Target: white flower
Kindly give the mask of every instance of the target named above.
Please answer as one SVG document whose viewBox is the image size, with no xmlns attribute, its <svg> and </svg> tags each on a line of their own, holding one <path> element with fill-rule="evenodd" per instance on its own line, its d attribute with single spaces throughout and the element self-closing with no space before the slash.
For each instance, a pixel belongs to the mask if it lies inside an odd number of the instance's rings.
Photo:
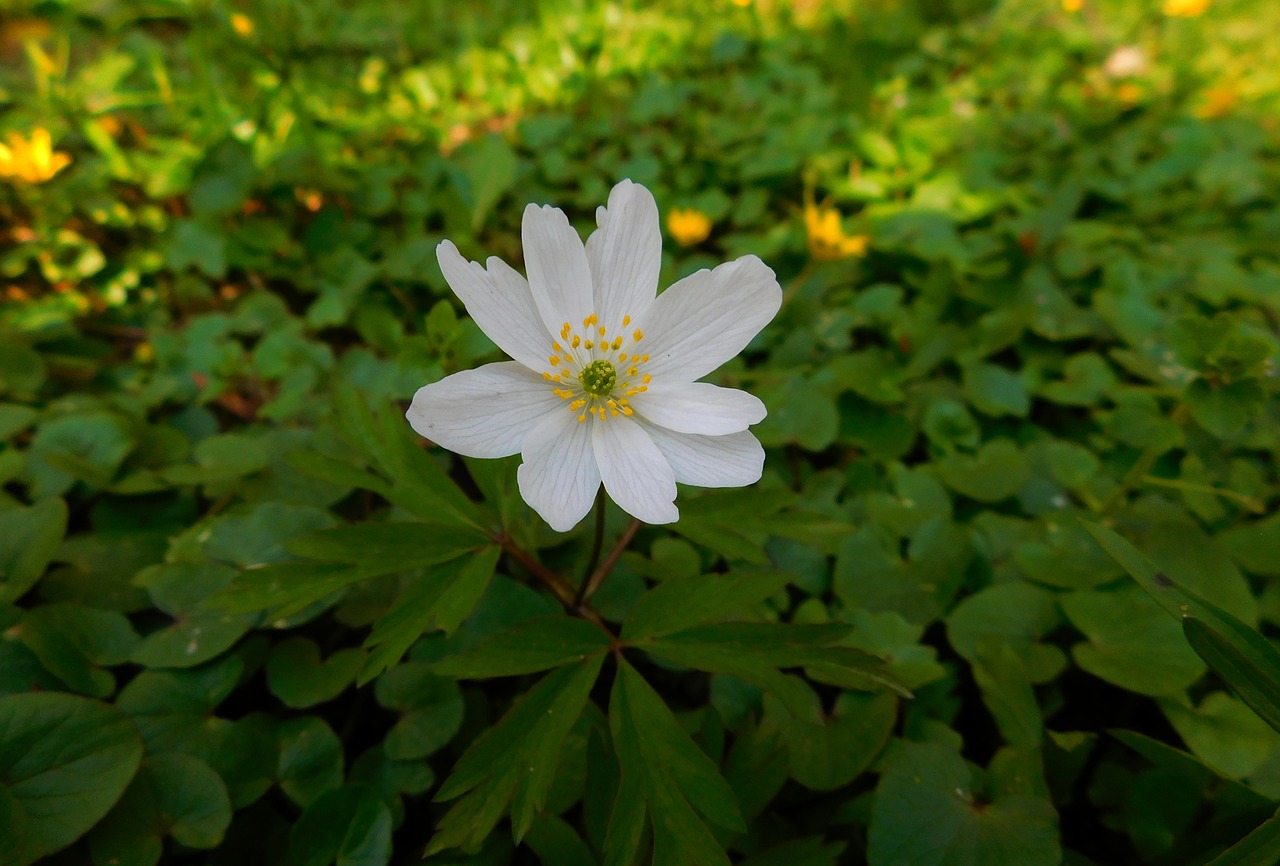
<svg viewBox="0 0 1280 866">
<path fill-rule="evenodd" d="M 570 530 L 589 512 L 600 483 L 619 506 L 638 519 L 655 524 L 677 521 L 676 482 L 709 487 L 744 486 L 761 478 L 764 450 L 747 428 L 766 417 L 764 403 L 748 393 L 697 381 L 737 354 L 777 313 L 783 297 L 773 271 L 752 255 L 688 276 L 657 296 L 661 251 L 658 211 L 652 194 L 644 187 L 625 180 L 612 189 L 607 207 L 597 208 L 597 226 L 585 246 L 560 209 L 528 205 L 521 230 L 529 280 L 495 257 L 484 266 L 464 259 L 451 241 L 441 242 L 436 251 L 444 275 L 474 321 L 512 360 L 454 374 L 418 390 L 406 415 L 416 432 L 456 453 L 484 459 L 522 453 L 518 476 L 521 495 L 557 532 Z"/>
</svg>

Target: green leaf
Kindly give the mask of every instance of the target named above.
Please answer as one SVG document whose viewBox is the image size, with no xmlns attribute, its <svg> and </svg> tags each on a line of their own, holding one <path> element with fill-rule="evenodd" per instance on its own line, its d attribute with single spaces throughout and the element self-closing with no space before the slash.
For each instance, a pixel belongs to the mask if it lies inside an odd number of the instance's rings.
<svg viewBox="0 0 1280 866">
<path fill-rule="evenodd" d="M 613 646 L 611 636 L 603 629 L 584 620 L 557 615 L 534 618 L 505 631 L 468 650 L 435 663 L 434 670 L 438 673 L 462 679 L 480 679 L 531 673 L 578 662 L 607 652 Z"/>
<path fill-rule="evenodd" d="M 938 743 L 907 743 L 888 765 L 877 788 L 869 830 L 867 855 L 869 866 L 1056 866 L 1061 862 L 1056 813 L 1049 801 L 1023 793 L 1009 793 L 986 800 L 974 789 L 973 774 L 960 754 Z"/>
<path fill-rule="evenodd" d="M 365 662 L 365 652 L 358 648 L 348 648 L 339 650 L 321 662 L 319 646 L 305 637 L 291 637 L 277 644 L 267 662 L 266 673 L 268 687 L 287 706 L 294 708 L 305 708 L 332 700 L 340 695 L 355 679 Z"/>
<path fill-rule="evenodd" d="M 1280 745 L 1280 735 L 1242 701 L 1225 691 L 1217 691 L 1204 696 L 1195 707 L 1182 696 L 1160 701 L 1161 710 L 1192 753 L 1223 777 L 1237 780 L 1253 777 Z"/>
<path fill-rule="evenodd" d="M 1244 838 L 1210 862 L 1207 866 L 1268 866 L 1280 861 L 1280 811 L 1256 828 Z"/>
<path fill-rule="evenodd" d="M 65 535 L 68 516 L 67 504 L 61 499 L 44 499 L 29 508 L 16 508 L 0 511 L 0 603 L 13 602 L 26 593 L 41 577 Z"/>
<path fill-rule="evenodd" d="M 792 683 L 779 677 L 776 669 L 803 667 L 812 679 L 849 688 L 876 690 L 887 687 L 908 698 L 912 693 L 883 670 L 882 660 L 850 647 L 834 645 L 849 635 L 850 627 L 842 623 L 814 624 L 727 623 L 688 629 L 658 640 L 639 642 L 637 647 L 677 663 L 708 671 L 735 675 L 768 689 L 791 707 L 809 716 L 813 708 Z"/>
<path fill-rule="evenodd" d="M 290 833 L 290 851 L 296 866 L 386 866 L 392 854 L 392 816 L 386 804 L 374 788 L 361 784 L 350 784 L 325 794 L 307 806 Z"/>
<path fill-rule="evenodd" d="M 392 760 L 409 760 L 426 757 L 443 748 L 459 731 L 463 721 L 464 703 L 460 689 L 454 681 L 433 672 L 433 666 L 424 662 L 409 662 L 390 670 L 378 679 L 375 686 L 375 694 L 379 703 L 388 709 L 402 713 L 398 722 L 386 735 L 382 746 Z"/>
<path fill-rule="evenodd" d="M 1022 656 L 1010 646 L 985 642 L 979 645 L 977 657 L 973 664 L 974 678 L 1005 742 L 1012 746 L 1033 749 L 1040 747 L 1043 737 L 1043 720 Z"/>
<path fill-rule="evenodd" d="M 944 482 L 959 493 L 982 502 L 997 502 L 1015 495 L 1031 477 L 1031 465 L 1023 453 L 1013 442 L 1006 439 L 996 439 L 983 446 L 975 456 L 956 452 L 945 456 L 936 463 L 938 472 Z"/>
<path fill-rule="evenodd" d="M 687 736 L 661 698 L 631 666 L 621 659 L 610 700 L 609 722 L 622 775 L 605 845 L 607 866 L 627 864 L 633 860 L 647 814 L 654 839 L 653 862 L 674 866 L 710 866 L 729 863 L 727 855 L 706 823 L 743 833 L 746 829 L 734 793 L 710 758 Z"/>
<path fill-rule="evenodd" d="M 730 561 L 743 560 L 765 566 L 769 562 L 763 546 L 773 534 L 771 517 L 796 502 L 796 494 L 786 490 L 755 490 L 749 493 L 735 490 L 704 494 L 681 505 L 680 520 L 669 526 L 673 531 L 724 556 Z"/>
<path fill-rule="evenodd" d="M 423 523 L 358 523 L 333 528 L 289 540 L 285 546 L 292 553 L 314 559 L 355 564 L 367 570 L 377 567 L 385 573 L 438 564 L 453 559 L 488 543 L 484 537 L 461 531 L 442 532 L 439 528 Z"/>
<path fill-rule="evenodd" d="M 370 652 L 357 681 L 361 687 L 388 668 L 396 664 L 413 643 L 426 631 L 436 629 L 443 631 L 446 636 L 451 635 L 476 607 L 492 580 L 501 551 L 495 545 L 472 557 L 454 560 L 412 578 L 390 610 L 376 622 L 365 646 Z"/>
<path fill-rule="evenodd" d="M 1095 524 L 1085 525 L 1099 542 L 1168 613 L 1184 621 L 1184 634 L 1197 653 L 1240 694 L 1241 698 L 1275 729 L 1280 719 L 1280 706 L 1276 683 L 1280 680 L 1280 652 L 1271 641 L 1233 616 L 1175 583 L 1127 541 L 1110 530 Z M 1194 620 L 1195 624 L 1188 627 L 1187 620 Z"/>
<path fill-rule="evenodd" d="M 142 745 L 128 717 L 114 708 L 97 701 L 61 693 L 31 693 L 0 696 L 0 806 L 0 826 L 6 823 L 24 828 L 20 848 L 14 843 L 0 847 L 0 862 L 8 866 L 26 866 L 71 844 L 101 819 L 122 796 L 141 763 Z"/>
<path fill-rule="evenodd" d="M 833 791 L 850 783 L 864 772 L 888 742 L 898 718 L 898 701 L 893 694 L 885 692 L 873 695 L 848 692 L 839 696 L 830 714 L 822 714 L 816 695 L 810 691 L 810 699 L 819 710 L 814 719 L 794 713 L 774 713 L 772 703 L 765 701 L 766 718 L 777 724 L 786 748 L 790 776 L 803 786 L 813 791 Z"/>
<path fill-rule="evenodd" d="M 489 134 L 464 148 L 458 156 L 458 161 L 468 182 L 468 189 L 471 206 L 471 228 L 473 232 L 479 230 L 492 207 L 515 183 L 517 176 L 517 162 L 515 153 L 503 138 L 495 134 Z"/>
<path fill-rule="evenodd" d="M 1249 629 L 1238 621 L 1228 634 L 1221 633 L 1199 619 L 1188 615 L 1183 618 L 1183 632 L 1188 642 L 1195 651 L 1241 698 L 1245 703 L 1275 730 L 1280 731 L 1280 654 L 1267 638 Z"/>
<path fill-rule="evenodd" d="M 427 850 L 428 855 L 454 846 L 473 851 L 485 841 L 510 804 L 515 838 L 520 839 L 543 808 L 555 777 L 563 744 L 582 713 L 604 658 L 598 655 L 579 664 L 553 671 L 516 702 L 499 723 L 486 731 L 467 749 L 435 797 L 441 801 L 462 797 L 439 822 Z"/>
<path fill-rule="evenodd" d="M 121 864 L 125 866 L 153 866 L 160 860 L 165 835 L 187 848 L 208 849 L 219 845 L 231 822 L 232 810 L 226 787 L 219 775 L 205 762 L 187 755 L 169 754 L 147 757 L 120 801 L 88 837 L 95 864 Z"/>
<path fill-rule="evenodd" d="M 1110 592 L 1082 591 L 1063 597 L 1060 603 L 1068 620 L 1088 638 L 1088 643 L 1075 644 L 1071 654 L 1082 669 L 1118 686 L 1142 694 L 1156 696 L 1172 695 L 1182 691 L 1203 674 L 1204 665 L 1187 644 L 1176 623 L 1169 620 L 1135 588 L 1130 587 Z"/>
<path fill-rule="evenodd" d="M 335 457 L 311 451 L 298 450 L 289 452 L 285 457 L 285 461 L 294 468 L 307 475 L 342 488 L 355 488 L 369 490 L 385 497 L 391 491 L 391 485 L 379 477 L 356 465 Z"/>
<path fill-rule="evenodd" d="M 1020 379 L 1013 372 L 992 364 L 975 364 L 963 368 L 963 382 L 964 390 L 972 405 L 982 413 L 993 416 L 1005 416 L 1026 417 L 1029 411 L 1030 402 Z"/>
<path fill-rule="evenodd" d="M 126 617 L 118 612 L 98 610 L 73 604 L 58 603 L 36 607 L 24 616 L 19 637 L 49 671 L 65 683 L 70 690 L 94 697 L 107 697 L 116 689 L 115 676 L 105 668 L 121 664 L 129 659 L 138 639 Z"/>
<path fill-rule="evenodd" d="M 649 591 L 638 601 L 623 625 L 622 639 L 632 641 L 668 634 L 690 627 L 723 619 L 742 609 L 752 606 L 776 593 L 790 582 L 790 575 L 774 571 L 756 571 L 741 569 L 723 575 L 715 574 L 665 580 Z"/>
<path fill-rule="evenodd" d="M 1041 639 L 1061 623 L 1055 593 L 1030 583 L 1019 581 L 989 586 L 963 600 L 951 613 L 947 620 L 947 633 L 949 642 L 961 656 L 972 664 L 978 659 L 978 647 L 986 641 L 1008 645 L 1022 656 L 1030 681 L 1037 683 L 1052 681 L 1066 665 L 1066 658 L 1058 647 L 1039 643 Z"/>
<path fill-rule="evenodd" d="M 326 793 L 340 787 L 343 782 L 344 753 L 341 741 L 325 721 L 315 716 L 303 716 L 282 722 L 277 731 L 278 762 L 274 773 L 281 789 L 297 805 L 305 808 Z"/>
</svg>

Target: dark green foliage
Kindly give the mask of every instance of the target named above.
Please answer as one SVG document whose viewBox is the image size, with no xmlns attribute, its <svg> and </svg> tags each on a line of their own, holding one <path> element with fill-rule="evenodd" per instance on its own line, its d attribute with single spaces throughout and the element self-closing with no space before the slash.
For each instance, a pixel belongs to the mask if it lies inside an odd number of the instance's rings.
<svg viewBox="0 0 1280 866">
<path fill-rule="evenodd" d="M 462 864 L 830 866 L 1273 863 L 1280 792 L 1280 537 L 1276 378 L 1280 313 L 1280 53 L 1276 4 L 1215 0 L 1201 16 L 1173 16 L 1146 0 L 946 0 L 485 3 L 257 2 L 67 4 L 18 0 L 0 20 L 0 144 L 45 128 L 70 162 L 33 181 L 0 165 L 0 865 L 176 866 Z M 710 380 L 755 393 L 767 404 L 765 477 L 749 489 L 679 491 L 680 522 L 640 529 L 612 558 L 627 518 L 606 506 L 603 584 L 577 597 L 593 549 L 592 520 L 563 536 L 547 529 L 519 498 L 515 458 L 466 460 L 425 444 L 403 418 L 416 387 L 501 357 L 449 291 L 434 258 L 439 240 L 522 267 L 520 212 L 528 202 L 558 204 L 585 236 L 612 184 L 627 176 L 653 190 L 662 213 L 696 208 L 711 226 L 702 240 L 666 228 L 660 283 L 752 253 L 776 270 L 786 298 L 776 321 Z"/>
</svg>

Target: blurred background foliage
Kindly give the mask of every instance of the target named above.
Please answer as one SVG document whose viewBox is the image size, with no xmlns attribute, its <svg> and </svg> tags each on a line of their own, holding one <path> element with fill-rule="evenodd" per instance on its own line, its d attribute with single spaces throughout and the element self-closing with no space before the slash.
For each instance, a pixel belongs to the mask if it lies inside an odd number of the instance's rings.
<svg viewBox="0 0 1280 866">
<path fill-rule="evenodd" d="M 651 583 L 769 571 L 788 586 L 723 614 L 751 622 L 844 623 L 844 645 L 879 655 L 915 698 L 808 685 L 819 724 L 737 678 L 646 661 L 641 669 L 733 790 L 746 830 L 716 830 L 717 843 L 749 865 L 1204 863 L 1271 813 L 1280 799 L 1280 738 L 1204 667 L 1177 627 L 1081 528 L 1080 518 L 1109 524 L 1147 553 L 1164 574 L 1269 635 L 1280 625 L 1276 370 L 1280 292 L 1280 5 L 1259 0 L 755 0 L 418 3 L 173 0 L 6 1 L 0 30 L 0 700 L 0 863 L 384 864 L 417 862 L 447 808 L 431 800 L 461 754 L 534 679 L 457 684 L 436 662 L 554 606 L 517 563 L 491 558 L 473 593 L 411 628 L 396 619 L 440 573 L 464 588 L 475 580 L 435 564 L 304 590 L 274 589 L 253 572 L 334 558 L 299 540 L 331 526 L 404 520 L 416 502 L 378 455 L 404 451 L 395 411 L 421 384 L 498 356 L 448 291 L 433 256 L 445 236 L 470 257 L 520 262 L 519 215 L 526 201 L 559 204 L 585 233 L 614 181 L 629 177 L 652 188 L 666 221 L 663 282 L 750 252 L 776 268 L 787 296 L 778 320 L 716 380 L 750 388 L 768 403 L 766 477 L 756 491 L 681 495 L 681 523 L 642 530 L 597 600 L 602 616 L 622 622 Z M 600 863 L 617 774 L 614 731 L 591 706 L 565 742 L 547 809 L 517 847 L 501 824 L 476 850 L 434 853 L 432 863 Z M 511 490 L 511 464 L 489 468 L 432 458 L 553 567 L 580 569 L 590 538 L 540 530 Z M 385 415 L 387 427 L 333 396 L 341 384 Z"/>
</svg>

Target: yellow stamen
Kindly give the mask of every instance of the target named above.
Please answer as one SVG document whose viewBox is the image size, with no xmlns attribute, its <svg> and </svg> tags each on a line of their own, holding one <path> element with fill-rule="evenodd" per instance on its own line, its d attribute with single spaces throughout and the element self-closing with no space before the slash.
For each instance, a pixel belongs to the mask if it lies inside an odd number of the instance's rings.
<svg viewBox="0 0 1280 866">
<path fill-rule="evenodd" d="M 622 323 L 624 327 L 630 324 L 632 318 L 628 315 L 624 317 Z"/>
<path fill-rule="evenodd" d="M 620 353 L 618 357 L 620 362 L 625 362 L 627 358 L 627 354 L 625 353 Z"/>
<path fill-rule="evenodd" d="M 634 414 L 634 410 L 628 407 L 624 406 L 621 410 L 625 416 L 630 416 Z"/>
<path fill-rule="evenodd" d="M 590 327 L 597 322 L 597 318 L 594 313 L 584 318 L 583 323 L 584 327 Z"/>
<path fill-rule="evenodd" d="M 586 418 L 586 414 L 582 414 L 578 416 L 578 422 L 581 423 L 585 422 Z"/>
<path fill-rule="evenodd" d="M 549 361 L 552 366 L 556 366 L 560 364 L 561 360 L 558 356 L 550 356 Z"/>
<path fill-rule="evenodd" d="M 645 374 L 642 378 L 642 383 L 648 384 L 651 380 L 651 375 Z"/>
<path fill-rule="evenodd" d="M 553 349 L 557 352 L 558 352 L 562 351 L 562 347 L 559 343 L 553 342 Z"/>
<path fill-rule="evenodd" d="M 641 362 L 648 362 L 650 358 L 651 357 L 647 354 L 646 354 L 641 357 Z"/>
<path fill-rule="evenodd" d="M 545 379 L 549 381 L 553 380 L 553 376 L 548 372 L 544 371 L 542 374 Z"/>
<path fill-rule="evenodd" d="M 585 347 L 589 350 L 593 348 L 594 348 L 594 344 L 592 340 L 589 340 L 585 341 Z"/>
<path fill-rule="evenodd" d="M 635 376 L 639 375 L 638 372 L 638 367 L 633 366 L 628 369 L 628 375 Z"/>
<path fill-rule="evenodd" d="M 612 350 L 616 351 L 621 348 L 622 342 L 622 337 L 616 337 L 612 344 Z"/>
<path fill-rule="evenodd" d="M 581 343 L 581 338 L 575 335 L 572 341 L 572 348 L 576 349 L 580 347 Z"/>
<path fill-rule="evenodd" d="M 644 335 L 640 329 L 636 329 L 633 334 L 634 341 L 638 342 L 642 340 Z"/>
<path fill-rule="evenodd" d="M 601 337 L 605 336 L 606 332 L 606 327 L 604 326 L 600 326 L 599 329 L 599 334 Z"/>
</svg>

